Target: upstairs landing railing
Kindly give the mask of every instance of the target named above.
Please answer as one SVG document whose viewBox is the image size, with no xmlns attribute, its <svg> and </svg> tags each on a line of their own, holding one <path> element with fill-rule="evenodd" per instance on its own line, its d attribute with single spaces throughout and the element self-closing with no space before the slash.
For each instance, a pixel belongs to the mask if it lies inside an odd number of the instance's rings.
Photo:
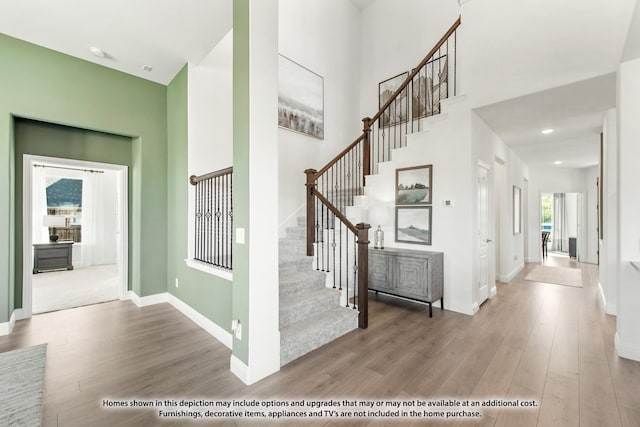
<svg viewBox="0 0 640 427">
<path fill-rule="evenodd" d="M 189 180 L 195 187 L 194 236 L 194 259 L 212 266 L 232 271 L 233 259 L 232 249 L 233 213 L 233 168 L 229 167 L 218 171 L 199 176 L 192 175 Z"/>
<path fill-rule="evenodd" d="M 359 328 L 368 328 L 368 232 L 370 225 L 364 223 L 354 224 L 346 217 L 346 207 L 352 205 L 355 196 L 364 194 L 366 176 L 377 172 L 378 163 L 391 160 L 392 150 L 406 145 L 406 135 L 421 130 L 425 119 L 441 112 L 441 101 L 456 94 L 457 30 L 461 23 L 459 18 L 455 22 L 423 59 L 395 89 L 381 87 L 379 111 L 373 116 L 362 119 L 363 130 L 361 135 L 325 166 L 318 171 L 311 169 L 306 169 L 307 204 L 306 208 L 307 254 L 313 256 L 316 251 L 317 269 L 333 274 L 334 287 L 346 291 L 346 305 L 359 311 Z"/>
</svg>

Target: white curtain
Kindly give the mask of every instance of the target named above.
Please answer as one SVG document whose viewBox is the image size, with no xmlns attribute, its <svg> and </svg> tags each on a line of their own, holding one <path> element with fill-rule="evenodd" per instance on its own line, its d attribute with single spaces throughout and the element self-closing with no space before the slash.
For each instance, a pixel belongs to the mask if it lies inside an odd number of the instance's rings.
<svg viewBox="0 0 640 427">
<path fill-rule="evenodd" d="M 46 184 L 45 168 L 33 166 L 32 169 L 32 243 L 45 243 L 49 241 L 49 234 L 48 227 L 43 226 L 43 217 L 47 215 Z"/>
<path fill-rule="evenodd" d="M 104 207 L 103 184 L 102 173 L 89 172 L 85 172 L 83 176 L 82 201 L 82 214 L 81 221 L 82 231 L 81 254 L 80 267 L 92 266 L 100 264 L 104 258 L 104 240 L 101 236 L 104 225 Z"/>
<path fill-rule="evenodd" d="M 567 206 L 566 198 L 564 193 L 554 193 L 553 208 L 553 218 L 552 241 L 552 246 L 551 250 L 555 251 L 566 252 L 568 251 Z"/>
</svg>

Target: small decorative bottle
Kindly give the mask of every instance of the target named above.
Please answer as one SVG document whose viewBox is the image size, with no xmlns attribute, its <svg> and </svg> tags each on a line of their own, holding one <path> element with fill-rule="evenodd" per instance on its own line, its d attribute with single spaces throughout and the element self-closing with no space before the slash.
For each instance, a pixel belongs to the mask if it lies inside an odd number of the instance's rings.
<svg viewBox="0 0 640 427">
<path fill-rule="evenodd" d="M 384 249 L 384 233 L 379 224 L 374 234 L 374 248 L 377 249 Z"/>
</svg>

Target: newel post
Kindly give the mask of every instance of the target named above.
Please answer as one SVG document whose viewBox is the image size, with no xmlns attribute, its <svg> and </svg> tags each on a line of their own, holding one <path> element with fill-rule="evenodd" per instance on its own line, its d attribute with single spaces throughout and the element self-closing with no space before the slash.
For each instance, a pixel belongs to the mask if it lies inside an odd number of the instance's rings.
<svg viewBox="0 0 640 427">
<path fill-rule="evenodd" d="M 314 256 L 315 225 L 316 221 L 315 214 L 316 216 L 315 203 L 315 196 L 314 192 L 316 185 L 316 179 L 315 179 L 317 172 L 315 169 L 305 169 L 306 179 L 306 252 L 308 256 Z"/>
<path fill-rule="evenodd" d="M 362 119 L 363 125 L 363 131 L 364 135 L 363 144 L 363 183 L 367 184 L 366 183 L 366 176 L 370 175 L 371 167 L 370 161 L 371 145 L 370 141 L 371 123 L 371 117 L 366 117 Z"/>
<path fill-rule="evenodd" d="M 368 264 L 369 230 L 371 226 L 365 223 L 360 223 L 355 226 L 358 231 L 357 239 L 358 249 L 358 293 L 357 302 L 359 314 L 358 323 L 359 328 L 366 329 L 368 326 Z"/>
</svg>

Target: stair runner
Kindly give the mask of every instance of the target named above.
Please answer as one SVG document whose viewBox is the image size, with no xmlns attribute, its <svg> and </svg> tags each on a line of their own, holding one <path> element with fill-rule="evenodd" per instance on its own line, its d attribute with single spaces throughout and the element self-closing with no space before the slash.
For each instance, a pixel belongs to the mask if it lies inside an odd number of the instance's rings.
<svg viewBox="0 0 640 427">
<path fill-rule="evenodd" d="M 298 226 L 286 228 L 286 237 L 279 240 L 279 271 L 281 354 L 281 367 L 315 349 L 334 340 L 358 327 L 358 315 L 357 310 L 340 306 L 340 291 L 325 286 L 326 273 L 315 270 L 312 264 L 314 258 L 306 255 L 306 218 L 298 218 Z"/>
</svg>

